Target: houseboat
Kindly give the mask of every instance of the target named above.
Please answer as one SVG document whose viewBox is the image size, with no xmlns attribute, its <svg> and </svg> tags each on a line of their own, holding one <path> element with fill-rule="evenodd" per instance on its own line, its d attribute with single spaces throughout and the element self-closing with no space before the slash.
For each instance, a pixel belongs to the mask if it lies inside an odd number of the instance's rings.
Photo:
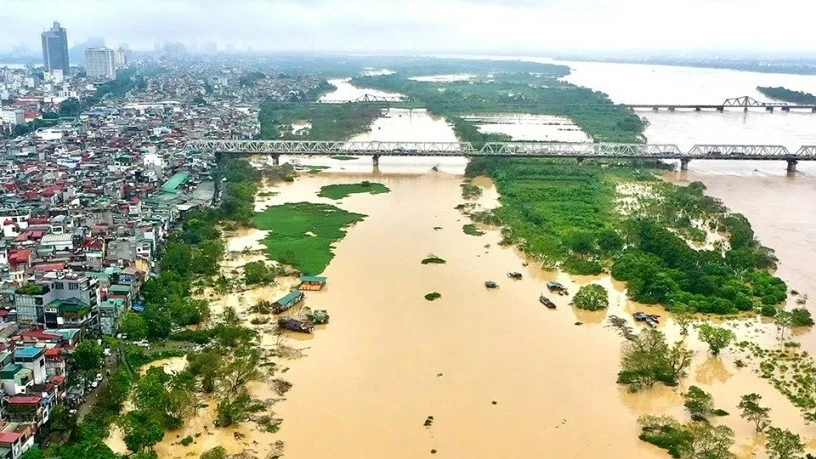
<svg viewBox="0 0 816 459">
<path fill-rule="evenodd" d="M 313 276 L 301 275 L 301 283 L 299 287 L 300 290 L 313 291 L 319 291 L 325 286 L 327 279 L 326 277 L 318 276 Z"/>
<path fill-rule="evenodd" d="M 278 314 L 283 312 L 289 309 L 296 304 L 303 300 L 305 296 L 303 292 L 299 290 L 295 290 L 274 302 L 272 306 L 273 313 Z"/>
</svg>

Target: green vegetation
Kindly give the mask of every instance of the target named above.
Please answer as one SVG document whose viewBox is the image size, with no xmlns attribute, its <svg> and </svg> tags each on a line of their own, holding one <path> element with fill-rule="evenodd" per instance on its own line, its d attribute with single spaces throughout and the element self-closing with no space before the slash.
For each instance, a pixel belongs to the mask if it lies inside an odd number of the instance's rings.
<svg viewBox="0 0 816 459">
<path fill-rule="evenodd" d="M 618 383 L 627 384 L 632 392 L 653 386 L 657 380 L 667 385 L 674 386 L 683 378 L 692 362 L 693 352 L 687 349 L 684 341 L 679 341 L 672 345 L 668 344 L 663 333 L 655 329 L 648 329 L 623 344 L 621 370 L 618 375 Z"/>
<path fill-rule="evenodd" d="M 684 400 L 684 405 L 688 410 L 693 421 L 707 421 L 710 416 L 715 415 L 724 415 L 728 413 L 714 408 L 713 397 L 708 393 L 696 386 L 691 385 L 687 392 L 683 394 Z"/>
<path fill-rule="evenodd" d="M 244 280 L 247 285 L 266 285 L 274 283 L 276 277 L 280 274 L 281 270 L 275 267 L 270 267 L 265 261 L 255 261 L 247 263 L 243 266 L 244 272 Z"/>
<path fill-rule="evenodd" d="M 764 270 L 774 267 L 776 260 L 771 250 L 758 244 L 748 221 L 741 215 L 728 213 L 720 202 L 704 195 L 705 186 L 696 182 L 684 187 L 658 182 L 650 171 L 639 171 L 636 167 L 648 163 L 607 163 L 605 168 L 589 164 L 578 167 L 571 163 L 552 160 L 474 158 L 466 169 L 470 176 L 486 174 L 492 176 L 502 197 L 502 206 L 490 214 L 504 227 L 504 243 L 517 243 L 524 252 L 542 259 L 546 268 L 558 267 L 574 274 L 599 274 L 610 265 L 614 279 L 627 281 L 628 294 L 633 300 L 649 304 L 663 303 L 670 310 L 686 306 L 693 312 L 724 314 L 755 310 L 760 304 L 775 305 L 786 299 L 786 284 Z M 695 250 L 680 235 L 691 233 L 701 221 L 728 237 L 728 249 Z M 622 193 L 618 188 L 629 185 L 643 188 L 638 204 L 625 209 L 614 200 Z"/>
<path fill-rule="evenodd" d="M 767 438 L 766 451 L 768 455 L 769 459 L 796 459 L 801 458 L 805 451 L 805 445 L 798 434 L 795 434 L 788 430 L 774 427 L 769 427 L 766 434 Z"/>
<path fill-rule="evenodd" d="M 816 98 L 813 94 L 800 91 L 791 90 L 783 87 L 767 87 L 757 86 L 757 91 L 768 97 L 773 99 L 796 104 L 809 105 L 816 104 Z"/>
<path fill-rule="evenodd" d="M 742 396 L 738 407 L 741 411 L 741 417 L 747 421 L 754 424 L 756 432 L 763 432 L 770 424 L 770 418 L 769 414 L 771 409 L 760 405 L 762 396 L 756 393 L 750 393 Z"/>
<path fill-rule="evenodd" d="M 712 354 L 716 356 L 734 340 L 735 336 L 731 330 L 725 328 L 713 326 L 708 324 L 704 324 L 700 326 L 699 333 L 699 337 L 700 341 L 707 343 Z"/>
<path fill-rule="evenodd" d="M 365 181 L 359 183 L 349 184 L 334 184 L 323 186 L 318 194 L 319 197 L 325 197 L 331 199 L 338 200 L 346 197 L 352 194 L 359 193 L 381 194 L 391 191 L 386 186 L 380 183 Z"/>
<path fill-rule="evenodd" d="M 639 417 L 638 422 L 641 426 L 640 439 L 666 450 L 674 459 L 683 457 L 690 458 L 727 459 L 735 457 L 728 451 L 734 442 L 734 432 L 726 426 L 714 426 L 706 421 L 692 422 L 684 424 L 669 416 L 655 416 L 647 415 Z"/>
<path fill-rule="evenodd" d="M 816 363 L 808 352 L 797 350 L 795 346 L 786 345 L 777 349 L 764 349 L 758 344 L 747 341 L 741 341 L 735 345 L 737 351 L 743 353 L 744 360 L 751 364 L 754 371 L 761 377 L 768 380 L 777 390 L 788 398 L 794 406 L 798 407 L 807 421 L 816 421 Z"/>
<path fill-rule="evenodd" d="M 200 456 L 200 459 L 227 459 L 228 455 L 224 447 L 219 446 L 206 451 Z"/>
<path fill-rule="evenodd" d="M 481 236 L 485 234 L 482 230 L 475 225 L 473 224 L 467 224 L 463 225 L 463 231 L 466 235 L 477 236 Z"/>
<path fill-rule="evenodd" d="M 483 192 L 482 188 L 469 182 L 465 182 L 460 185 L 462 189 L 462 197 L 465 199 L 472 199 L 477 198 L 481 196 Z"/>
<path fill-rule="evenodd" d="M 605 94 L 570 84 L 557 78 L 564 75 L 564 69 L 550 68 L 539 74 L 515 71 L 509 74 L 506 68 L 490 75 L 465 81 L 437 83 L 413 81 L 401 74 L 355 77 L 351 83 L 357 86 L 377 89 L 404 94 L 434 113 L 444 116 L 451 122 L 458 137 L 471 142 L 479 149 L 485 141 L 507 140 L 507 136 L 480 133 L 472 122 L 464 120 L 462 116 L 477 113 L 520 112 L 539 114 L 568 116 L 596 141 L 629 142 L 638 140 L 644 126 L 642 120 L 629 109 L 614 105 Z"/>
<path fill-rule="evenodd" d="M 367 104 L 291 104 L 266 101 L 260 105 L 259 120 L 261 127 L 260 138 L 274 140 L 346 140 L 358 134 L 368 131 L 370 124 L 382 113 L 381 109 Z M 307 121 L 312 125 L 304 134 L 292 134 L 292 123 Z"/>
<path fill-rule="evenodd" d="M 345 236 L 345 228 L 364 219 L 364 215 L 350 212 L 325 204 L 302 202 L 269 207 L 254 217 L 254 226 L 259 229 L 271 231 L 269 235 L 263 242 L 269 257 L 281 263 L 293 266 L 305 273 L 315 275 L 323 272 L 333 257 L 332 248 L 334 243 Z"/>
<path fill-rule="evenodd" d="M 574 297 L 573 302 L 577 308 L 591 311 L 595 311 L 607 308 L 608 306 L 608 292 L 605 287 L 597 284 L 589 284 L 581 287 Z"/>
<path fill-rule="evenodd" d="M 433 301 L 441 297 L 441 294 L 437 292 L 432 292 L 425 295 L 424 298 L 429 301 Z"/>
<path fill-rule="evenodd" d="M 359 157 L 346 155 L 332 155 L 334 156 L 330 156 L 330 158 L 335 160 L 346 161 L 359 159 Z"/>
<path fill-rule="evenodd" d="M 795 327 L 804 326 L 810 326 L 814 325 L 814 321 L 809 310 L 803 307 L 798 308 L 791 309 L 791 325 Z"/>
<path fill-rule="evenodd" d="M 421 264 L 425 265 L 428 264 L 445 264 L 446 262 L 447 261 L 433 254 L 429 254 L 426 258 L 421 261 Z"/>
</svg>

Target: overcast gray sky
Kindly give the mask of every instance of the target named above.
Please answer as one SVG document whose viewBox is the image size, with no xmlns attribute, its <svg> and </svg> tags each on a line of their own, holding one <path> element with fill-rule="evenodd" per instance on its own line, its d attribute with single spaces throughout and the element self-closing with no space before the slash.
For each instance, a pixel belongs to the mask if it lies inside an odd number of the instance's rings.
<svg viewBox="0 0 816 459">
<path fill-rule="evenodd" d="M 230 44 L 239 49 L 251 46 L 254 50 L 403 51 L 541 52 L 688 51 L 742 51 L 800 53 L 811 55 L 816 48 L 816 36 L 812 32 L 816 2 L 809 0 L 390 0 L 0 0 L 0 52 L 25 42 L 34 52 L 40 49 L 39 34 L 57 19 L 68 29 L 70 45 L 98 35 L 105 38 L 108 47 L 126 43 L 132 48 L 150 49 L 158 42 L 179 41 L 189 45 L 216 41 L 221 49 Z"/>
</svg>

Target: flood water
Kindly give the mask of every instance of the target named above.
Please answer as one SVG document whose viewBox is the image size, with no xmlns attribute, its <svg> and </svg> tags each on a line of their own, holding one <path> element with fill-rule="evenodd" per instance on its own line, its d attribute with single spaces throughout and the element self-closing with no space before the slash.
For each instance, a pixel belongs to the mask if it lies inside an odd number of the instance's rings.
<svg viewBox="0 0 816 459">
<path fill-rule="evenodd" d="M 369 157 L 351 161 L 321 160 L 333 168 L 274 188 L 280 194 L 264 200 L 264 205 L 305 200 L 331 202 L 315 197 L 322 185 L 375 179 L 393 190 L 386 195 L 354 195 L 340 201 L 341 208 L 369 215 L 336 245 L 336 257 L 324 273 L 330 280 L 325 291 L 307 294 L 309 306 L 329 309 L 333 322 L 308 340 L 308 357 L 289 363 L 288 378 L 295 386 L 276 410 L 285 420 L 279 437 L 286 442 L 286 457 L 423 457 L 436 449 L 435 456 L 456 458 L 533 457 L 665 457 L 665 452 L 637 440 L 639 414 L 683 414 L 681 392 L 692 383 L 712 393 L 718 406 L 734 414 L 719 420 L 735 430 L 739 457 L 761 455 L 762 443 L 738 414 L 739 395 L 757 391 L 772 409 L 773 424 L 789 428 L 810 440 L 814 435 L 788 400 L 749 370 L 736 368 L 731 352 L 714 359 L 692 335 L 688 342 L 697 352 L 689 377 L 680 388 L 657 387 L 634 395 L 614 383 L 619 366 L 620 336 L 604 325 L 608 313 L 626 317 L 644 307 L 626 301 L 625 286 L 608 278 L 576 278 L 540 270 L 534 262 L 523 268 L 524 258 L 513 248 L 499 248 L 500 232 L 489 228 L 483 237 L 466 236 L 460 227 L 469 220 L 453 207 L 462 202 L 460 186 L 464 162 L 448 159 L 382 157 L 379 168 L 372 168 Z M 688 172 L 667 175 L 671 181 L 701 180 L 730 207 L 749 216 L 762 242 L 776 249 L 781 261 L 779 274 L 800 291 L 811 291 L 813 270 L 805 262 L 814 255 L 813 215 L 795 208 L 813 194 L 816 183 L 806 170 L 787 178 L 783 163 L 697 163 Z M 673 113 L 652 121 L 647 134 L 654 142 L 698 143 L 709 134 L 749 131 L 757 141 L 772 143 L 787 139 L 786 128 L 807 140 L 809 134 L 772 117 L 724 113 L 708 129 L 695 113 Z M 452 141 L 454 135 L 445 121 L 422 112 L 391 110 L 360 139 Z M 558 311 L 545 310 L 536 300 L 546 281 L 556 278 L 574 290 L 589 282 L 600 282 L 612 290 L 610 310 L 602 314 L 577 311 L 557 297 Z M 772 325 L 734 325 L 741 337 L 769 344 L 774 342 Z M 487 189 L 479 203 L 486 207 L 495 206 L 497 195 L 489 179 L 478 182 Z M 515 122 L 519 137 L 536 138 L 536 123 Z M 418 262 L 431 252 L 447 260 L 445 265 L 422 265 Z M 505 274 L 509 269 L 524 272 L 523 281 L 509 281 Z M 677 327 L 672 322 L 660 326 L 672 337 L 678 337 Z M 443 296 L 428 303 L 422 295 L 436 290 Z M 486 279 L 501 283 L 497 291 L 484 289 Z M 429 170 L 440 161 L 446 162 L 438 173 Z M 434 416 L 431 427 L 422 425 L 428 416 Z M 810 333 L 799 337 L 810 347 Z M 314 441 L 315 432 L 321 432 L 321 441 Z M 746 118 L 757 125 L 745 127 Z"/>
<path fill-rule="evenodd" d="M 692 383 L 712 393 L 716 406 L 732 414 L 716 420 L 735 430 L 737 445 L 732 449 L 740 458 L 762 457 L 762 446 L 749 425 L 738 417 L 739 395 L 757 391 L 772 410 L 773 425 L 794 430 L 810 442 L 815 434 L 788 400 L 747 368 L 737 369 L 731 350 L 714 359 L 692 335 L 687 342 L 697 353 L 688 377 L 678 389 L 659 386 L 633 395 L 615 383 L 622 338 L 604 324 L 608 313 L 626 317 L 643 306 L 626 301 L 625 286 L 607 277 L 574 277 L 543 271 L 511 247 L 499 247 L 500 231 L 490 227 L 481 238 L 463 234 L 462 225 L 470 221 L 453 207 L 463 202 L 460 187 L 465 160 L 453 158 L 383 158 L 375 169 L 368 157 L 348 161 L 314 158 L 302 162 L 330 166 L 329 171 L 302 175 L 295 181 L 270 188 L 279 194 L 258 200 L 258 210 L 266 205 L 303 201 L 328 202 L 368 216 L 336 244 L 335 257 L 327 269 L 328 285 L 322 292 L 307 292 L 306 305 L 330 311 L 331 323 L 310 336 L 288 337 L 305 349 L 306 357 L 281 363 L 288 369 L 284 377 L 295 386 L 273 410 L 285 420 L 279 433 L 264 437 L 251 447 L 263 457 L 275 439 L 286 442 L 286 458 L 405 458 L 430 457 L 465 458 L 663 458 L 667 453 L 637 439 L 639 414 L 683 414 L 681 393 Z M 781 262 L 778 274 L 801 292 L 816 292 L 811 260 L 816 259 L 816 214 L 812 213 L 816 176 L 811 165 L 800 165 L 800 173 L 786 177 L 783 163 L 714 162 L 694 161 L 689 172 L 668 174 L 667 179 L 682 182 L 703 180 L 710 193 L 750 219 L 761 241 L 776 250 Z M 816 143 L 811 130 L 816 119 L 794 114 L 703 114 L 677 113 L 642 113 L 651 123 L 646 133 L 650 141 L 684 144 L 715 143 L 726 137 L 764 143 Z M 446 121 L 422 111 L 390 110 L 359 139 L 452 141 L 456 138 Z M 547 310 L 536 301 L 548 280 L 561 280 L 574 292 L 585 283 L 598 282 L 610 288 L 610 311 L 590 313 L 573 309 L 565 297 L 554 297 L 559 309 Z M 604 86 L 606 79 L 623 78 L 610 69 L 576 72 L 592 88 L 607 91 L 619 102 L 640 90 L 657 92 L 655 85 L 672 92 L 671 79 L 654 80 L 651 71 L 634 71 L 623 84 Z M 321 185 L 374 180 L 390 187 L 390 194 L 353 195 L 338 202 L 316 197 Z M 292 284 L 287 280 L 280 285 L 227 296 L 213 303 L 217 312 L 227 304 L 249 319 L 245 309 L 258 299 L 281 295 Z M 729 98 L 731 71 L 705 72 L 685 83 L 690 86 L 715 84 Z M 737 327 L 740 337 L 773 344 L 773 326 L 754 323 Z M 230 252 L 259 247 L 260 232 L 242 231 L 227 239 Z M 497 205 L 497 193 L 489 179 L 476 180 L 486 191 L 477 203 L 485 208 Z M 176 439 L 163 441 L 161 449 L 172 457 L 184 457 L 190 450 L 169 448 Z M 443 265 L 420 265 L 430 252 L 448 261 Z M 232 269 L 259 256 L 251 254 L 231 260 L 224 269 Z M 659 325 L 672 339 L 678 336 L 677 327 L 668 319 Z M 816 348 L 812 332 L 797 337 L 812 353 Z M 267 384 L 254 385 L 253 396 L 271 397 Z M 505 276 L 508 270 L 523 272 L 524 280 L 514 282 Z M 432 303 L 422 297 L 435 290 L 443 296 Z M 485 290 L 486 280 L 498 281 L 500 289 Z M 271 336 L 263 325 L 264 346 L 270 345 Z M 766 79 L 751 84 L 789 85 Z M 432 415 L 432 426 L 422 425 Z"/>
<path fill-rule="evenodd" d="M 366 96 L 364 95 L 383 97 L 396 97 L 400 94 L 386 92 L 374 89 L 364 88 L 358 88 L 352 85 L 349 78 L 344 79 L 334 79 L 327 81 L 337 88 L 333 91 L 321 96 L 319 100 L 324 101 L 344 102 L 353 100 Z"/>
</svg>

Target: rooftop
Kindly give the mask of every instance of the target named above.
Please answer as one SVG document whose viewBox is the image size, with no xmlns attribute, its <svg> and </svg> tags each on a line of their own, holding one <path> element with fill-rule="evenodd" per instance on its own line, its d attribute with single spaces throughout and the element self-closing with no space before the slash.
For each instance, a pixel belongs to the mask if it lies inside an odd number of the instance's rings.
<svg viewBox="0 0 816 459">
<path fill-rule="evenodd" d="M 28 346 L 24 347 L 15 349 L 15 358 L 19 357 L 20 358 L 35 358 L 44 353 L 43 348 L 36 347 L 32 346 Z"/>
</svg>

